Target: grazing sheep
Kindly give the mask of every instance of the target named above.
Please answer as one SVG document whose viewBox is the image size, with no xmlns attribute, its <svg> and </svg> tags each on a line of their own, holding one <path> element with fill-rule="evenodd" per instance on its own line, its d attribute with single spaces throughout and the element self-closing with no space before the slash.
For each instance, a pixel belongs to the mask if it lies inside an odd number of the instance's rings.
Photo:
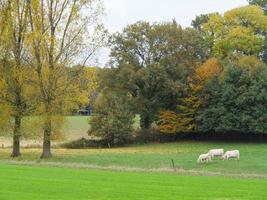
<svg viewBox="0 0 267 200">
<path fill-rule="evenodd" d="M 208 153 L 211 157 L 212 158 L 215 156 L 223 156 L 224 152 L 224 149 L 211 149 L 211 151 L 210 149 Z"/>
<path fill-rule="evenodd" d="M 203 161 L 207 162 L 211 161 L 211 157 L 208 153 L 206 154 L 201 154 L 198 159 L 197 162 L 200 163 L 205 162 Z"/>
<path fill-rule="evenodd" d="M 240 154 L 238 150 L 230 150 L 232 151 L 227 151 L 222 157 L 223 160 L 228 160 L 230 158 L 237 158 L 239 161 L 240 155 Z"/>
</svg>

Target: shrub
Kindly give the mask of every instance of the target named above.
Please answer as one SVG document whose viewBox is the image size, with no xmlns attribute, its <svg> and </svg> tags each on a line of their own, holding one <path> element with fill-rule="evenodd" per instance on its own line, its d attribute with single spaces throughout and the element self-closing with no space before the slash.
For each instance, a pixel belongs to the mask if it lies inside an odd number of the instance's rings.
<svg viewBox="0 0 267 200">
<path fill-rule="evenodd" d="M 91 128 L 89 131 L 89 135 L 94 137 L 98 137 L 107 142 L 107 144 L 111 146 L 124 144 L 128 142 L 131 136 L 133 125 L 134 114 L 131 109 L 130 101 L 128 96 L 120 94 L 108 92 L 99 96 L 95 104 L 95 108 L 94 112 L 90 121 Z"/>
<path fill-rule="evenodd" d="M 75 149 L 92 148 L 97 148 L 106 147 L 108 146 L 106 142 L 106 141 L 101 140 L 97 140 L 81 138 L 81 139 L 76 140 L 66 143 L 62 144 L 61 146 L 65 148 Z"/>
</svg>

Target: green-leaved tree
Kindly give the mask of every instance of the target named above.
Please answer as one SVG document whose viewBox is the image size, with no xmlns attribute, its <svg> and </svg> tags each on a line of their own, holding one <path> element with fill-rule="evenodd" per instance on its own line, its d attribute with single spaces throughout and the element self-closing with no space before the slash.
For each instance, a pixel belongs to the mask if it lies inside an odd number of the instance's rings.
<svg viewBox="0 0 267 200">
<path fill-rule="evenodd" d="M 202 98 L 203 104 L 198 116 L 198 127 L 200 131 L 209 132 L 227 133 L 231 135 L 231 132 L 248 133 L 262 133 L 266 134 L 267 127 L 266 123 L 267 117 L 267 66 L 252 58 L 243 57 L 236 61 L 229 61 L 224 64 L 224 70 L 222 74 L 216 77 L 207 84 L 202 94 Z"/>
<path fill-rule="evenodd" d="M 138 22 L 128 26 L 120 33 L 116 33 L 111 40 L 111 62 L 113 69 L 111 70 L 110 77 L 106 79 L 106 86 L 111 90 L 114 88 L 120 88 L 129 92 L 136 106 L 135 112 L 141 115 L 141 128 L 148 129 L 153 121 L 155 121 L 158 113 L 160 109 L 175 109 L 177 100 L 185 86 L 187 77 L 194 69 L 196 62 L 201 62 L 206 54 L 205 49 L 203 49 L 201 36 L 192 28 L 184 29 L 174 21 L 170 23 L 158 23 L 152 24 L 145 22 Z"/>
</svg>

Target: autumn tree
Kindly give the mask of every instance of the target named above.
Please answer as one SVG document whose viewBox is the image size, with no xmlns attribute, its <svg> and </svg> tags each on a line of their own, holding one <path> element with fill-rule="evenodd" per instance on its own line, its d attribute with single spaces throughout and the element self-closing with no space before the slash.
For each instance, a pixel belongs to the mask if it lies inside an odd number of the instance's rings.
<svg viewBox="0 0 267 200">
<path fill-rule="evenodd" d="M 267 79 L 267 67 L 257 59 L 250 57 L 242 57 L 237 60 L 224 62 L 224 70 L 220 76 L 214 77 L 206 86 L 201 95 L 202 96 L 203 104 L 197 117 L 197 120 L 199 131 L 208 132 L 226 133 L 229 134 L 236 132 L 243 133 L 266 133 L 266 125 L 265 121 L 267 120 L 266 109 L 267 95 L 266 91 L 267 87 L 266 83 Z"/>
<path fill-rule="evenodd" d="M 248 0 L 249 4 L 254 5 L 260 6 L 264 11 L 266 15 L 267 13 L 267 1 L 265 0 Z"/>
<path fill-rule="evenodd" d="M 79 78 L 77 84 L 78 87 L 76 91 L 77 91 L 77 96 L 78 96 L 76 104 L 78 107 L 79 108 L 84 108 L 90 106 L 88 105 L 92 106 L 97 96 L 100 91 L 100 81 L 99 74 L 101 71 L 102 70 L 95 67 L 83 67 L 83 68 L 79 76 Z"/>
<path fill-rule="evenodd" d="M 29 2 L 25 0 L 19 1 L 1 1 L 1 29 L 2 27 L 1 36 L 1 47 L 2 51 L 0 71 L 1 72 L 0 81 L 4 87 L 0 96 L 0 103 L 4 108 L 9 110 L 6 114 L 6 119 L 15 122 L 12 123 L 13 137 L 13 146 L 12 157 L 16 157 L 20 155 L 20 140 L 22 136 L 21 125 L 22 127 L 22 118 L 29 112 L 32 102 L 30 102 L 30 95 L 33 91 L 29 84 L 31 76 L 29 76 L 32 72 L 27 63 L 28 49 L 26 45 L 27 36 L 29 32 L 28 28 L 29 16 Z"/>
<path fill-rule="evenodd" d="M 220 63 L 218 59 L 214 58 L 211 58 L 201 65 L 196 67 L 194 76 L 191 83 L 192 90 L 197 93 L 198 93 L 203 90 L 204 87 L 207 82 L 214 78 L 214 76 L 217 76 L 221 74 L 222 68 Z"/>
<path fill-rule="evenodd" d="M 99 23 L 99 17 L 102 12 L 102 6 L 100 1 L 96 0 L 87 0 L 83 1 L 75 0 L 65 0 L 61 1 L 51 0 L 46 1 L 42 0 L 31 0 L 29 12 L 30 20 L 31 36 L 29 40 L 33 60 L 32 64 L 38 77 L 36 82 L 39 88 L 39 100 L 40 104 L 38 111 L 44 120 L 43 127 L 44 134 L 43 139 L 43 150 L 41 158 L 46 158 L 51 156 L 51 136 L 53 132 L 53 117 L 63 115 L 68 107 L 68 101 L 71 97 L 73 90 L 72 84 L 74 76 L 69 76 L 66 67 L 72 66 L 76 62 L 80 62 L 81 66 L 85 66 L 87 61 L 101 44 L 103 40 L 104 32 Z M 80 69 L 72 72 L 78 76 Z"/>
<path fill-rule="evenodd" d="M 267 17 L 262 9 L 257 6 L 251 5 L 230 10 L 221 15 L 217 13 L 210 15 L 207 23 L 205 23 L 203 28 L 206 33 L 206 38 L 211 41 L 213 41 L 212 54 L 219 58 L 224 58 L 228 56 L 253 55 L 261 58 L 264 44 L 264 34 L 267 29 Z"/>
<path fill-rule="evenodd" d="M 197 131 L 197 127 L 196 122 L 197 113 L 202 105 L 202 101 L 200 97 L 204 88 L 206 84 L 216 76 L 220 75 L 222 68 L 218 60 L 214 58 L 211 58 L 201 65 L 197 66 L 193 74 L 188 77 L 188 86 L 184 93 L 182 97 L 178 98 L 176 109 L 173 111 L 168 110 L 164 110 L 159 113 L 159 120 L 158 122 L 160 131 L 163 133 L 185 133 Z"/>
<path fill-rule="evenodd" d="M 113 68 L 110 72 L 110 77 L 106 80 L 110 80 L 106 87 L 113 88 L 120 88 L 129 92 L 132 96 L 136 106 L 135 112 L 141 115 L 141 128 L 148 129 L 153 121 L 157 118 L 158 111 L 161 109 L 174 109 L 178 97 L 181 93 L 183 86 L 187 76 L 193 69 L 194 64 L 202 59 L 204 54 L 204 50 L 200 44 L 201 38 L 195 30 L 189 28 L 184 30 L 174 21 L 170 23 L 158 23 L 152 24 L 145 22 L 140 22 L 127 26 L 122 33 L 116 33 L 111 40 L 111 63 Z"/>
<path fill-rule="evenodd" d="M 0 73 L 0 132 L 1 134 L 5 132 L 8 129 L 9 125 L 9 121 L 10 121 L 12 117 L 11 116 L 11 110 L 10 106 L 6 100 L 6 97 L 5 97 L 7 93 L 5 92 L 7 91 L 6 84 L 3 77 L 4 74 L 2 73 Z M 0 63 L 0 68 L 2 72 L 2 67 L 3 63 Z"/>
<path fill-rule="evenodd" d="M 267 1 L 265 0 L 248 0 L 249 4 L 254 5 L 260 6 L 264 12 L 266 16 L 267 14 Z M 263 32 L 264 38 L 264 44 L 262 48 L 261 59 L 262 57 L 262 59 L 265 63 L 266 65 L 267 63 L 267 31 L 265 31 Z"/>
</svg>

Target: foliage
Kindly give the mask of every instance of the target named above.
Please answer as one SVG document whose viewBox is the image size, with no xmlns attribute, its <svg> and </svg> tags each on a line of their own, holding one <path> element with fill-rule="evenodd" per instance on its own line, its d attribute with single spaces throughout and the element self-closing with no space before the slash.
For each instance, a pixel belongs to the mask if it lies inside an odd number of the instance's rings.
<svg viewBox="0 0 267 200">
<path fill-rule="evenodd" d="M 95 148 L 104 148 L 108 147 L 106 140 L 92 139 L 81 138 L 81 139 L 76 140 L 65 143 L 62 145 L 60 146 L 62 147 L 70 149 L 78 149 Z"/>
<path fill-rule="evenodd" d="M 156 120 L 159 109 L 174 109 L 177 99 L 181 94 L 187 76 L 193 69 L 194 64 L 202 60 L 205 54 L 201 44 L 201 38 L 195 30 L 189 28 L 183 29 L 174 21 L 171 23 L 160 23 L 150 24 L 146 22 L 140 22 L 127 26 L 122 33 L 118 33 L 113 36 L 111 42 L 111 61 L 115 69 L 112 70 L 107 86 L 110 88 L 122 88 L 131 94 L 135 103 L 137 113 L 141 115 L 141 126 L 145 129 L 149 128 L 152 122 Z"/>
<path fill-rule="evenodd" d="M 94 112 L 90 121 L 91 127 L 89 131 L 89 135 L 99 138 L 106 141 L 106 144 L 113 146 L 114 145 L 127 143 L 127 141 L 133 130 L 133 123 L 134 115 L 131 109 L 130 101 L 128 96 L 124 96 L 113 93 L 108 92 L 100 95 L 95 103 L 95 107 Z"/>
<path fill-rule="evenodd" d="M 198 109 L 200 104 L 199 99 L 195 96 L 192 96 L 194 95 L 183 98 L 182 97 L 178 103 L 176 113 L 177 111 L 177 119 L 176 128 L 177 126 L 176 132 L 180 133 L 193 132 L 195 131 L 196 127 L 195 123 L 195 119 L 196 113 Z"/>
<path fill-rule="evenodd" d="M 252 55 L 260 57 L 261 53 L 263 50 L 264 39 L 263 35 L 267 30 L 267 16 L 265 16 L 263 11 L 257 6 L 253 6 L 251 5 L 230 10 L 224 13 L 224 15 L 214 14 L 209 16 L 208 22 L 204 25 L 204 29 L 206 33 L 206 37 L 211 41 L 214 41 L 213 47 L 212 49 L 213 55 L 220 58 L 224 58 L 228 56 L 243 55 Z"/>
<path fill-rule="evenodd" d="M 249 58 L 242 58 L 235 62 L 229 62 L 225 64 L 225 69 L 220 77 L 216 77 L 211 81 L 208 84 L 201 95 L 203 102 L 203 107 L 202 107 L 198 117 L 199 130 L 207 132 L 211 131 L 214 132 L 226 132 L 230 133 L 231 131 L 235 132 L 252 133 L 266 133 L 267 107 L 266 103 L 267 97 L 267 87 L 266 83 L 267 79 L 267 69 L 266 65 L 260 64 L 257 62 L 243 62 Z"/>
<path fill-rule="evenodd" d="M 188 82 L 189 86 L 185 93 L 183 97 L 178 98 L 177 105 L 175 111 L 166 110 L 159 113 L 159 120 L 158 122 L 161 133 L 183 133 L 192 132 L 196 131 L 196 127 L 195 118 L 199 109 L 201 105 L 201 100 L 199 96 L 204 88 L 206 83 L 212 79 L 220 74 L 222 69 L 217 59 L 211 58 L 201 65 L 196 68 L 194 74 L 189 78 Z"/>
<path fill-rule="evenodd" d="M 220 74 L 222 70 L 221 64 L 220 64 L 218 59 L 214 58 L 211 58 L 201 65 L 196 67 L 194 76 L 193 77 L 191 85 L 192 90 L 194 93 L 198 93 L 202 91 L 206 83 L 212 79 Z"/>
<path fill-rule="evenodd" d="M 178 121 L 176 112 L 168 110 L 161 110 L 158 115 L 159 119 L 157 123 L 158 123 L 159 127 L 159 131 L 162 133 L 173 134 L 177 133 L 177 121 Z"/>
<path fill-rule="evenodd" d="M 99 20 L 103 10 L 100 0 L 77 0 L 65 1 L 49 0 L 45 1 L 31 0 L 11 1 L 5 0 L 0 2 L 0 127 L 3 133 L 8 126 L 13 130 L 14 148 L 14 156 L 19 154 L 19 144 L 21 136 L 35 138 L 42 129 L 43 133 L 43 157 L 50 157 L 51 139 L 58 139 L 62 137 L 60 129 L 65 125 L 62 117 L 72 111 L 92 104 L 99 93 L 96 105 L 96 112 L 91 122 L 92 126 L 90 134 L 101 138 L 112 144 L 124 143 L 132 131 L 133 116 L 140 115 L 142 140 L 145 133 L 152 133 L 152 124 L 157 121 L 161 132 L 172 136 L 176 133 L 194 133 L 198 131 L 231 133 L 232 132 L 266 133 L 266 78 L 267 80 L 266 67 L 263 62 L 267 63 L 267 26 L 266 1 L 249 0 L 250 5 L 230 10 L 222 14 L 216 13 L 199 15 L 192 22 L 192 28 L 183 28 L 175 21 L 158 23 L 138 22 L 128 26 L 122 31 L 112 35 L 109 42 L 111 50 L 110 68 L 100 69 L 85 66 L 98 47 L 105 43 L 106 33 Z"/>
<path fill-rule="evenodd" d="M 53 0 L 43 1 L 34 0 L 30 2 L 29 9 L 30 15 L 29 19 L 30 27 L 30 34 L 28 39 L 32 62 L 37 78 L 36 82 L 38 86 L 39 103 L 38 113 L 44 117 L 43 126 L 44 135 L 43 140 L 43 150 L 42 158 L 51 157 L 51 139 L 53 131 L 53 117 L 64 114 L 72 106 L 73 95 L 76 89 L 74 83 L 82 69 L 72 70 L 72 77 L 68 72 L 67 67 L 71 66 L 80 58 L 81 66 L 84 66 L 89 58 L 93 55 L 96 50 L 102 43 L 103 38 L 105 34 L 99 21 L 99 17 L 102 13 L 102 5 L 100 1 L 96 0 L 88 0 L 80 1 L 76 0 L 68 1 L 57 1 Z M 89 27 L 92 29 L 94 34 L 89 34 Z"/>
<path fill-rule="evenodd" d="M 163 133 L 171 134 L 182 133 L 192 132 L 196 129 L 194 119 L 196 112 L 199 107 L 199 99 L 194 96 L 188 96 L 190 97 L 179 98 L 178 104 L 176 110 L 177 111 L 164 110 L 160 111 L 158 116 L 159 118 L 158 122 L 160 132 Z"/>
<path fill-rule="evenodd" d="M 193 21 L 192 19 L 191 25 L 198 33 L 202 39 L 200 43 L 202 47 L 203 52 L 203 56 L 202 61 L 203 62 L 208 59 L 211 55 L 214 42 L 210 36 L 206 34 L 205 29 L 205 24 L 208 22 L 209 18 L 212 14 L 202 14 L 198 16 L 196 16 L 196 17 Z"/>
<path fill-rule="evenodd" d="M 249 4 L 254 5 L 260 6 L 263 10 L 266 16 L 267 14 L 267 1 L 265 0 L 248 0 Z M 267 64 L 267 33 L 266 31 L 262 34 L 264 34 L 264 46 L 262 47 L 262 51 L 261 56 L 262 60 L 266 63 L 264 64 Z"/>
<path fill-rule="evenodd" d="M 267 13 L 267 1 L 265 0 L 248 0 L 249 4 L 254 5 L 260 6 L 264 11 L 266 15 Z"/>
<path fill-rule="evenodd" d="M 198 16 L 193 20 L 192 20 L 191 24 L 195 30 L 196 29 L 197 31 L 201 31 L 199 32 L 203 31 L 203 25 L 208 22 L 209 18 L 209 15 L 207 14 L 202 14 Z"/>
<path fill-rule="evenodd" d="M 3 100 L 5 96 L 6 86 L 5 81 L 3 79 L 3 75 L 1 72 L 0 77 L 0 134 L 2 135 L 5 131 L 6 127 L 7 128 L 9 120 L 11 119 L 11 110 L 8 104 L 5 102 Z"/>
<path fill-rule="evenodd" d="M 16 157 L 20 155 L 20 139 L 23 135 L 22 128 L 22 118 L 31 112 L 34 106 L 34 86 L 29 84 L 34 76 L 33 71 L 28 65 L 26 39 L 28 35 L 28 19 L 29 15 L 28 8 L 29 3 L 25 0 L 19 1 L 2 1 L 0 5 L 1 14 L 0 18 L 2 31 L 1 32 L 0 40 L 2 52 L 0 63 L 0 82 L 5 86 L 0 97 L 0 109 L 3 107 L 2 111 L 5 111 L 7 106 L 9 108 L 4 120 L 10 121 L 13 137 L 13 149 L 12 156 Z M 28 76 L 28 74 L 32 74 L 32 76 Z"/>
<path fill-rule="evenodd" d="M 79 68 L 81 72 L 79 73 L 78 77 L 73 77 L 74 81 L 73 80 L 72 84 L 75 89 L 73 90 L 72 97 L 73 106 L 71 106 L 71 110 L 77 113 L 77 110 L 81 108 L 85 108 L 89 106 L 89 105 L 92 106 L 97 96 L 100 91 L 100 80 L 99 76 L 100 76 L 101 69 L 94 67 L 89 67 L 75 66 L 70 70 L 70 74 L 73 76 L 76 76 L 76 74 L 71 74 L 73 72 L 75 72 L 75 68 Z"/>
<path fill-rule="evenodd" d="M 1 103 L 0 116 L 0 135 L 5 135 L 7 134 L 7 130 L 10 128 L 11 112 L 11 107 L 10 109 L 9 105 Z"/>
</svg>

